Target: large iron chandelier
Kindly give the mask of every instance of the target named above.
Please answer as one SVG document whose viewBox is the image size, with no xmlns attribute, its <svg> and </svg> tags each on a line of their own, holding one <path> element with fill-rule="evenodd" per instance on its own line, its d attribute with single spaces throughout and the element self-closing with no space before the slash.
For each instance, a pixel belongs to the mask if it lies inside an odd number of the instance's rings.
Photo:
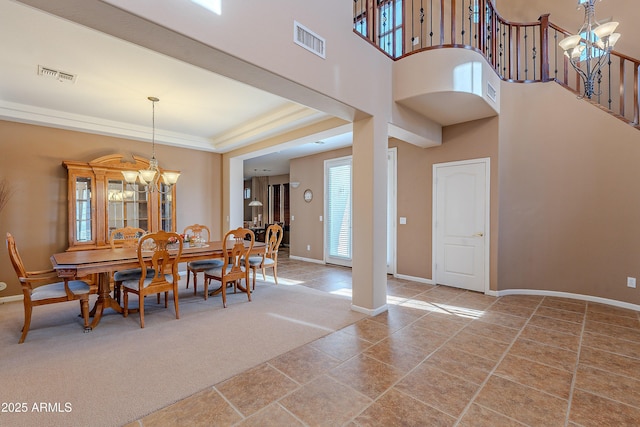
<svg viewBox="0 0 640 427">
<path fill-rule="evenodd" d="M 602 0 L 578 0 L 578 8 L 583 5 L 585 13 L 585 20 L 577 34 L 565 38 L 558 43 L 568 58 L 572 66 L 582 79 L 584 86 L 584 91 L 580 98 L 586 97 L 591 99 L 593 95 L 599 95 L 595 90 L 595 81 L 600 78 L 602 66 L 607 63 L 612 49 L 621 35 L 614 32 L 619 22 L 608 21 L 598 22 L 595 18 L 595 3 Z"/>
<path fill-rule="evenodd" d="M 155 157 L 155 103 L 160 100 L 156 97 L 148 97 L 147 99 L 152 102 L 152 156 L 149 161 L 149 165 L 147 169 L 135 171 L 122 171 L 125 181 L 134 189 L 139 192 L 158 192 L 162 194 L 166 194 L 170 192 L 172 187 L 177 181 L 180 175 L 178 172 L 166 172 L 160 173 L 158 166 L 158 162 Z M 136 179 L 144 186 L 144 190 L 142 191 L 136 189 Z M 165 190 L 161 189 L 160 178 L 161 176 L 166 186 Z"/>
</svg>

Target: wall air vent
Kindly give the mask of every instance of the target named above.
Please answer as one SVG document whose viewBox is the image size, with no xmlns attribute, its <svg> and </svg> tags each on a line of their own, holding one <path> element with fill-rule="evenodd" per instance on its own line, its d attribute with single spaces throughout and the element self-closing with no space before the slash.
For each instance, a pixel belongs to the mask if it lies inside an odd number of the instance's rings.
<svg viewBox="0 0 640 427">
<path fill-rule="evenodd" d="M 496 102 L 496 90 L 488 81 L 487 84 L 487 96 L 492 100 L 495 102 Z"/>
<path fill-rule="evenodd" d="M 61 82 L 75 83 L 77 76 L 69 73 L 60 71 L 52 68 L 39 65 L 38 68 L 38 75 L 45 76 L 43 77 L 53 78 Z"/>
<path fill-rule="evenodd" d="M 295 21 L 294 22 L 294 42 L 300 46 L 319 56 L 324 59 L 325 57 L 325 39 L 312 32 L 307 28 Z"/>
</svg>

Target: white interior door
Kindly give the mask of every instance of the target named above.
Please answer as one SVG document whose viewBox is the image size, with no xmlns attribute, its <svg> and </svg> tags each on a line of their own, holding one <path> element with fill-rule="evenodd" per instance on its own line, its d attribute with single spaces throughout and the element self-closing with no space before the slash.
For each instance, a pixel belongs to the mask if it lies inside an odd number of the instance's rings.
<svg viewBox="0 0 640 427">
<path fill-rule="evenodd" d="M 488 244 L 489 224 L 489 158 L 434 165 L 434 256 L 434 283 L 457 287 L 480 292 L 488 292 L 489 254 Z"/>
</svg>

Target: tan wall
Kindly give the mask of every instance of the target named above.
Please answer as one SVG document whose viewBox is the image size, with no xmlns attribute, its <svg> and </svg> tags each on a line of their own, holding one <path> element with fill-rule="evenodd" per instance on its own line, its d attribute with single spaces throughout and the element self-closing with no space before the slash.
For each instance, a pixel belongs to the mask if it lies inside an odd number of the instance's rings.
<svg viewBox="0 0 640 427">
<path fill-rule="evenodd" d="M 584 101 L 577 99 L 574 94 L 553 83 L 543 84 L 511 85 L 503 90 L 503 105 L 500 125 L 499 276 L 499 289 L 542 289 L 597 296 L 639 304 L 640 291 L 626 287 L 626 276 L 640 278 L 640 196 L 640 132 Z"/>
<path fill-rule="evenodd" d="M 407 217 L 407 225 L 397 225 L 397 274 L 432 279 L 432 232 L 433 164 L 487 157 L 491 158 L 491 236 L 490 249 L 491 289 L 495 289 L 497 284 L 497 231 L 498 135 L 498 118 L 491 118 L 464 123 L 443 128 L 443 146 L 423 149 L 394 140 L 390 141 L 390 146 L 398 146 L 398 198 L 397 217 Z"/>
<path fill-rule="evenodd" d="M 319 220 L 320 216 L 324 216 L 324 160 L 352 155 L 351 147 L 343 149 L 336 150 L 305 157 L 290 160 L 290 177 L 301 183 L 298 188 L 290 188 L 290 207 L 292 218 L 290 225 L 290 255 L 299 257 L 320 260 L 324 259 L 323 249 L 324 241 L 323 235 L 324 223 Z M 303 200 L 303 193 L 307 189 L 313 190 L 313 200 L 308 203 Z M 307 244 L 311 247 L 308 252 Z"/>
<path fill-rule="evenodd" d="M 289 183 L 289 176 L 288 174 L 284 174 L 282 175 L 270 176 L 268 179 L 268 184 L 271 185 L 277 185 Z"/>
<path fill-rule="evenodd" d="M 152 148 L 148 143 L 17 123 L 0 121 L 0 176 L 8 178 L 14 190 L 13 196 L 0 215 L 0 229 L 3 241 L 7 231 L 14 235 L 27 269 L 34 270 L 51 268 L 49 258 L 52 253 L 64 251 L 68 246 L 67 201 L 67 171 L 62 165 L 63 160 L 89 161 L 104 155 L 116 153 L 149 157 Z M 204 223 L 211 227 L 214 240 L 219 238 L 220 220 L 220 155 L 160 145 L 156 145 L 156 153 L 160 166 L 181 171 L 177 189 L 177 230 L 181 232 L 184 227 L 193 223 Z M 6 245 L 0 246 L 0 280 L 8 283 L 8 288 L 0 293 L 0 297 L 22 293 L 20 287 L 9 260 Z"/>
<path fill-rule="evenodd" d="M 398 174 L 397 217 L 407 217 L 407 225 L 398 225 L 397 244 L 397 274 L 426 279 L 432 279 L 432 184 L 433 164 L 484 157 L 491 157 L 491 224 L 492 230 L 491 253 L 491 288 L 496 289 L 497 267 L 497 234 L 498 132 L 498 118 L 490 118 L 443 128 L 443 146 L 425 149 L 393 139 L 389 143 L 389 147 L 397 147 L 397 168 Z M 291 174 L 302 184 L 296 189 L 291 189 L 292 214 L 297 218 L 292 222 L 291 237 L 291 254 L 300 257 L 323 260 L 322 248 L 324 243 L 323 225 L 318 218 L 323 214 L 324 160 L 351 155 L 351 149 L 342 149 L 316 155 L 291 160 Z M 312 189 L 314 196 L 312 203 L 305 203 L 302 199 L 303 191 L 308 188 Z M 306 245 L 311 245 L 311 251 L 306 250 Z"/>
</svg>

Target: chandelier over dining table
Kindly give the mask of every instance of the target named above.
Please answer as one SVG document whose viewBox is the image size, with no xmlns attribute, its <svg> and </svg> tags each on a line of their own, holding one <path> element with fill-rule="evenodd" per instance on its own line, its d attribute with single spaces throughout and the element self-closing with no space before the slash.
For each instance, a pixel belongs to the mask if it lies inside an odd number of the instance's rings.
<svg viewBox="0 0 640 427">
<path fill-rule="evenodd" d="M 618 22 L 607 20 L 597 21 L 595 17 L 595 3 L 602 0 L 578 0 L 578 7 L 583 6 L 585 13 L 584 23 L 576 34 L 566 37 L 558 43 L 563 50 L 571 65 L 583 81 L 584 87 L 583 93 L 580 97 L 586 97 L 590 99 L 595 95 L 601 94 L 596 89 L 596 82 L 602 77 L 601 69 L 609 61 L 610 53 L 621 35 L 614 32 L 618 26 Z"/>
<path fill-rule="evenodd" d="M 173 185 L 175 185 L 180 175 L 178 172 L 170 172 L 166 171 L 161 173 L 158 166 L 158 162 L 155 156 L 155 104 L 159 102 L 159 98 L 150 96 L 147 99 L 152 102 L 152 156 L 149 162 L 148 168 L 136 171 L 121 171 L 127 184 L 136 191 L 149 193 L 153 192 L 157 192 L 162 194 L 166 194 L 170 192 Z M 144 190 L 140 191 L 135 187 L 136 181 L 144 186 Z M 163 191 L 160 181 L 161 176 L 166 187 Z"/>
</svg>

